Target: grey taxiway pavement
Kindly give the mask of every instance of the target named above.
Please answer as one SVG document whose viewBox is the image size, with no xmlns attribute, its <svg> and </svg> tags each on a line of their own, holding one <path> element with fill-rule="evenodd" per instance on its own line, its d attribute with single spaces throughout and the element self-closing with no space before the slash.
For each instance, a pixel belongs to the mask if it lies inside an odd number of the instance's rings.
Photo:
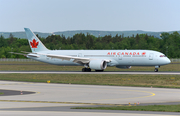
<svg viewBox="0 0 180 116">
<path fill-rule="evenodd" d="M 93 115 L 102 116 L 110 116 L 108 115 L 115 116 L 119 115 L 128 116 L 154 116 L 156 115 L 161 116 L 165 115 L 169 116 L 174 115 L 179 115 L 179 113 L 157 112 L 150 112 L 128 111 L 122 111 L 100 110 L 87 110 L 71 109 L 71 107 L 96 106 L 100 106 L 125 105 L 129 104 L 134 105 L 134 103 L 141 105 L 164 104 L 171 104 L 180 103 L 180 93 L 179 89 L 155 88 L 131 87 L 108 86 L 88 85 L 63 84 L 40 83 L 18 82 L 4 81 L 0 81 L 1 90 L 7 90 L 20 91 L 19 95 L 15 95 L 1 96 L 0 94 L 0 115 L 18 115 L 16 116 L 23 115 L 64 115 L 73 116 L 71 115 L 78 116 L 85 115 L 89 116 Z M 27 94 L 27 92 L 32 92 L 32 94 Z"/>
<path fill-rule="evenodd" d="M 0 71 L 0 74 L 19 74 L 17 73 L 22 74 L 145 74 L 160 75 L 180 75 L 180 72 L 165 71 L 163 72 L 164 71 L 160 72 L 155 72 L 151 71 L 153 72 L 147 71 L 120 71 L 122 72 L 118 71 L 112 71 L 96 72 L 95 71 L 89 72 L 73 71 Z"/>
</svg>

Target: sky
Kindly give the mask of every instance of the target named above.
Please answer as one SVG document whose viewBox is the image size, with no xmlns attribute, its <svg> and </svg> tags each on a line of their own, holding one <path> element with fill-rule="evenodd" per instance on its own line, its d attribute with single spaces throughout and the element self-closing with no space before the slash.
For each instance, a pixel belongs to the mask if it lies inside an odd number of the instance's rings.
<svg viewBox="0 0 180 116">
<path fill-rule="evenodd" d="M 158 32 L 165 31 L 180 31 L 180 0 L 0 0 L 0 32 L 11 32 L 24 31 L 24 27 L 29 28 L 33 31 L 45 32 L 69 31 L 74 30 L 88 30 L 111 31 L 127 31 L 138 30 Z"/>
</svg>

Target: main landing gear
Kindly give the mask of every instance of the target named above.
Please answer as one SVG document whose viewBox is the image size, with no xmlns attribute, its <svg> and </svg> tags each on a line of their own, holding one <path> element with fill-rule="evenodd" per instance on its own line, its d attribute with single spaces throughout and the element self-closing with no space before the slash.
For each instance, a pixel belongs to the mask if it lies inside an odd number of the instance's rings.
<svg viewBox="0 0 180 116">
<path fill-rule="evenodd" d="M 89 68 L 82 68 L 82 72 L 91 72 L 91 69 Z"/>
<path fill-rule="evenodd" d="M 91 72 L 91 68 L 82 68 L 82 72 Z M 105 70 L 94 70 L 97 72 L 103 72 Z"/>
</svg>

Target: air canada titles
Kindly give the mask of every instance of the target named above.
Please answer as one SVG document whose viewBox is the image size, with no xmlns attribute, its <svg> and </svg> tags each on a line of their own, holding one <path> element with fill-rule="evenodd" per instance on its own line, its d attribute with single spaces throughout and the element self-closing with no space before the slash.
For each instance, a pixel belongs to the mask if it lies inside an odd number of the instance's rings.
<svg viewBox="0 0 180 116">
<path fill-rule="evenodd" d="M 141 52 L 143 53 L 137 52 L 108 52 L 107 55 L 117 55 L 125 57 L 129 56 L 129 57 L 133 56 L 131 57 L 146 57 L 146 52 Z"/>
</svg>

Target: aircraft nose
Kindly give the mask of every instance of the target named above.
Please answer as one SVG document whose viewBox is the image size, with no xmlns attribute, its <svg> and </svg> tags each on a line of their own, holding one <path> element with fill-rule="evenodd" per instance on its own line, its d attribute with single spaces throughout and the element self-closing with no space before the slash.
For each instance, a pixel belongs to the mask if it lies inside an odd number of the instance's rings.
<svg viewBox="0 0 180 116">
<path fill-rule="evenodd" d="M 167 64 L 171 63 L 170 59 L 168 58 L 167 57 L 166 62 Z"/>
</svg>

